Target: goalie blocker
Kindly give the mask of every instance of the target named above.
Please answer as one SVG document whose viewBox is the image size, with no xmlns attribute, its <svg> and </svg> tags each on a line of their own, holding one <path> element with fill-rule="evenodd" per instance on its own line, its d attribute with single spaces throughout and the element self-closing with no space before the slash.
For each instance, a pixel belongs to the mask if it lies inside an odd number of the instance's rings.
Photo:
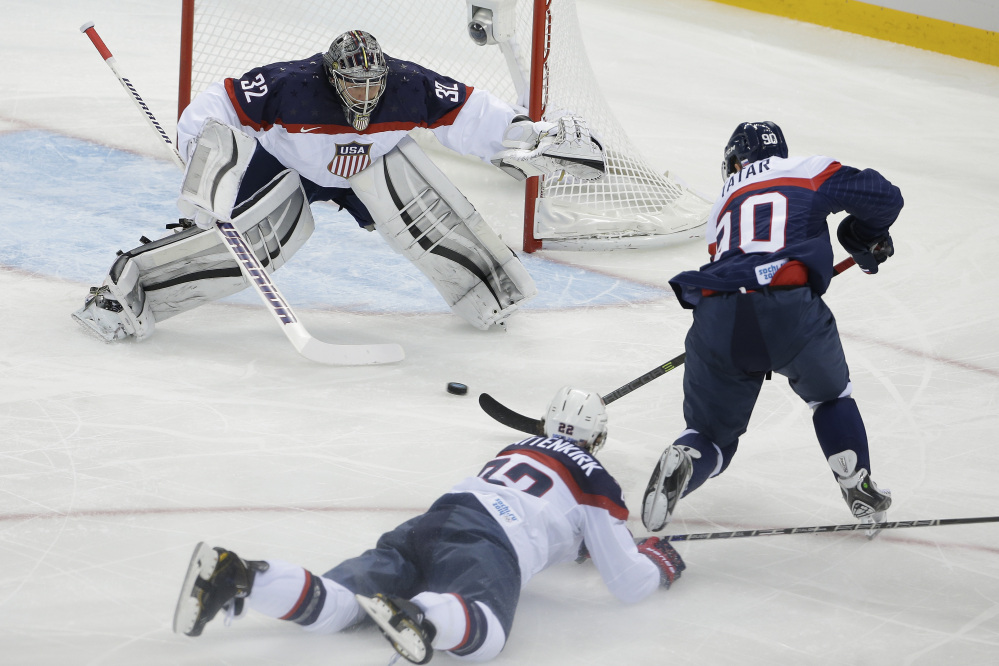
<svg viewBox="0 0 999 666">
<path fill-rule="evenodd" d="M 349 179 L 353 191 L 364 204 L 375 221 L 375 227 L 392 248 L 415 264 L 431 281 L 453 312 L 481 330 L 500 325 L 519 308 L 520 304 L 538 293 L 533 279 L 513 252 L 486 223 L 474 207 L 434 164 L 411 137 L 405 137 L 394 149 Z"/>
</svg>

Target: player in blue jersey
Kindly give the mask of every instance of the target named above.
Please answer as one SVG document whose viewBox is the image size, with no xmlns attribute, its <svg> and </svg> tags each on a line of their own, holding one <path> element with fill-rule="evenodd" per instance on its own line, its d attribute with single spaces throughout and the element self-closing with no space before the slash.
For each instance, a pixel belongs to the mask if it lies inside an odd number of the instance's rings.
<svg viewBox="0 0 999 666">
<path fill-rule="evenodd" d="M 230 220 L 257 249 L 261 262 L 270 269 L 279 267 L 309 238 L 314 226 L 307 202 L 330 200 L 349 212 L 362 228 L 379 231 L 392 248 L 407 257 L 428 277 L 454 312 L 480 330 L 501 324 L 537 291 L 527 270 L 467 200 L 408 135 L 419 127 L 430 131 L 448 149 L 482 159 L 515 176 L 564 175 L 583 180 L 602 177 L 604 166 L 602 149 L 578 116 L 566 115 L 554 122 L 531 122 L 519 109 L 490 94 L 414 63 L 385 55 L 375 37 L 355 29 L 338 36 L 326 51 L 301 60 L 273 63 L 215 83 L 198 95 L 184 111 L 177 125 L 179 153 L 187 165 L 179 206 L 184 216 L 173 235 L 120 254 L 103 285 L 93 289 L 75 319 L 105 341 L 149 337 L 156 322 L 249 286 L 222 243 L 198 232 L 213 229 L 217 220 Z"/>
<path fill-rule="evenodd" d="M 554 396 L 545 417 L 545 437 L 532 437 L 504 448 L 475 475 L 457 484 L 425 513 L 381 536 L 376 547 L 318 576 L 301 567 L 277 560 L 245 561 L 224 548 L 197 545 L 180 594 L 173 625 L 176 632 L 196 637 L 219 611 L 239 615 L 246 606 L 272 617 L 296 622 L 310 632 L 335 633 L 370 616 L 401 655 L 413 663 L 426 663 L 437 649 L 478 662 L 495 657 L 503 648 L 510 632 L 521 589 L 532 576 L 553 565 L 574 560 L 584 545 L 610 591 L 623 602 L 634 603 L 677 580 L 685 566 L 678 553 L 664 540 L 652 537 L 635 540 L 626 525 L 628 511 L 619 485 L 594 455 L 606 440 L 606 412 L 598 393 L 565 387 Z"/>
<path fill-rule="evenodd" d="M 662 454 L 643 497 L 643 522 L 651 531 L 661 530 L 669 520 L 679 498 L 726 470 L 736 452 L 740 436 L 745 432 L 764 379 L 774 371 L 788 378 L 792 390 L 812 408 L 814 429 L 823 452 L 854 516 L 864 522 L 883 522 L 892 500 L 887 490 L 878 489 L 872 478 L 867 434 L 859 411 L 851 395 L 852 385 L 834 317 L 822 299 L 833 274 L 833 251 L 826 217 L 844 210 L 848 214 L 838 225 L 838 238 L 865 273 L 877 273 L 879 265 L 895 253 L 889 230 L 904 205 L 900 190 L 873 169 L 858 170 L 823 156 L 790 158 L 782 130 L 772 121 L 740 124 L 724 149 L 722 193 L 709 214 L 706 233 L 711 261 L 698 270 L 679 273 L 670 282 L 683 308 L 693 309 L 693 323 L 685 340 L 684 411 L 686 429 Z"/>
</svg>

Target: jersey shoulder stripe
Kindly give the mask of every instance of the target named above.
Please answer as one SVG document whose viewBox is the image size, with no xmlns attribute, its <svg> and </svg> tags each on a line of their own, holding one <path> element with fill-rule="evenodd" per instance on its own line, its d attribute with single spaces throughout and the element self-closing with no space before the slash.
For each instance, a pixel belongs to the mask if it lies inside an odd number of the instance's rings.
<svg viewBox="0 0 999 666">
<path fill-rule="evenodd" d="M 815 192 L 833 175 L 841 168 L 841 163 L 829 160 L 818 173 L 810 173 L 808 169 L 794 168 L 771 168 L 771 159 L 766 159 L 748 166 L 746 170 L 754 170 L 743 178 L 737 178 L 735 174 L 727 181 L 722 200 L 726 203 L 722 210 L 731 202 L 739 199 L 748 194 L 762 190 L 782 188 L 801 188 Z"/>
<path fill-rule="evenodd" d="M 577 503 L 603 509 L 616 519 L 627 520 L 629 513 L 620 487 L 616 481 L 594 457 L 573 443 L 560 438 L 532 437 L 504 448 L 498 455 L 503 456 L 518 454 L 527 456 L 556 473 L 570 491 Z"/>
</svg>

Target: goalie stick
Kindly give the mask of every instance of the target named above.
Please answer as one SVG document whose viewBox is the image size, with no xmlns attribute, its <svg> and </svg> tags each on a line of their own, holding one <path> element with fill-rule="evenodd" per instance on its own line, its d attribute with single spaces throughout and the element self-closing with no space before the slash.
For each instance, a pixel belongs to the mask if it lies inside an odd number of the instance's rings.
<svg viewBox="0 0 999 666">
<path fill-rule="evenodd" d="M 405 358 L 404 350 L 399 344 L 342 345 L 320 341 L 309 334 L 270 277 L 246 240 L 231 222 L 215 220 L 215 230 L 247 279 L 253 287 L 268 310 L 280 325 L 282 331 L 298 352 L 304 357 L 315 362 L 331 365 L 369 365 L 399 362 Z M 150 125 L 158 134 L 169 150 L 172 159 L 182 170 L 186 167 L 177 149 L 130 81 L 119 72 L 115 59 L 95 29 L 93 22 L 87 22 L 79 28 L 91 41 Z"/>
<path fill-rule="evenodd" d="M 878 523 L 859 523 L 836 525 L 728 531 L 687 534 L 668 535 L 661 538 L 671 542 L 722 539 L 793 534 L 808 534 L 865 530 L 876 530 L 968 524 L 999 522 L 999 516 L 901 521 Z"/>
<path fill-rule="evenodd" d="M 507 407 L 485 392 L 479 395 L 479 404 L 482 410 L 493 419 L 511 428 L 531 435 L 544 436 L 544 421 L 523 415 Z M 685 353 L 681 353 L 660 366 L 640 376 L 621 387 L 602 397 L 604 404 L 609 404 L 683 364 L 685 360 Z M 837 275 L 856 264 L 854 258 L 850 257 L 834 265 L 833 274 Z"/>
</svg>

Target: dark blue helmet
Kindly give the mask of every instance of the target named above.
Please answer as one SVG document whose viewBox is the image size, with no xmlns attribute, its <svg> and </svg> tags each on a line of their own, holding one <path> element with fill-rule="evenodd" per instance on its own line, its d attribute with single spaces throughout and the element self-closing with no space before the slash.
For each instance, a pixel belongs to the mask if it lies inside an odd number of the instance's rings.
<svg viewBox="0 0 999 666">
<path fill-rule="evenodd" d="M 772 121 L 746 122 L 739 125 L 734 132 L 725 147 L 722 168 L 723 180 L 727 178 L 743 166 L 767 157 L 776 157 L 785 158 L 789 155 L 787 145 L 780 127 Z"/>
</svg>

